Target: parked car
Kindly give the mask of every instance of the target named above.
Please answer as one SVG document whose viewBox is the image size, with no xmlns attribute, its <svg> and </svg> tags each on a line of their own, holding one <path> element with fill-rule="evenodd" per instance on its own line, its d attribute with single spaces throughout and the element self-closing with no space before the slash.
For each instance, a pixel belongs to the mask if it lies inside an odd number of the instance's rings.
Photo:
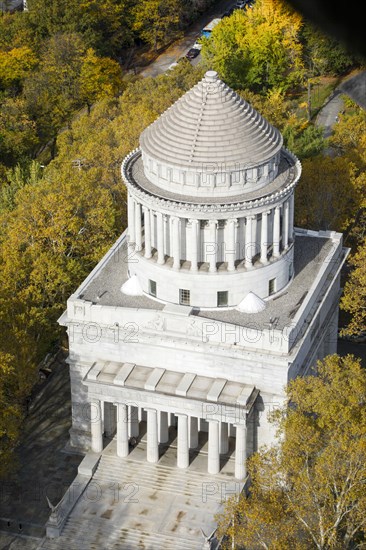
<svg viewBox="0 0 366 550">
<path fill-rule="evenodd" d="M 193 45 L 192 48 L 195 49 L 201 50 L 202 48 L 202 44 L 196 41 Z"/>
<path fill-rule="evenodd" d="M 235 8 L 238 9 L 243 9 L 245 6 L 247 2 L 247 0 L 237 0 L 236 5 L 235 3 Z"/>
<path fill-rule="evenodd" d="M 186 54 L 186 58 L 191 59 L 193 59 L 197 57 L 200 53 L 200 49 L 196 48 L 191 48 Z"/>
</svg>

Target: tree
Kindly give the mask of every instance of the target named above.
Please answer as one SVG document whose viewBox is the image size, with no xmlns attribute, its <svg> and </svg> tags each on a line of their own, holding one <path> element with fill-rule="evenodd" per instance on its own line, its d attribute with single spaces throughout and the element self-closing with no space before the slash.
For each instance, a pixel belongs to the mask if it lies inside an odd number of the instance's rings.
<svg viewBox="0 0 366 550">
<path fill-rule="evenodd" d="M 85 52 L 85 47 L 80 37 L 74 34 L 60 35 L 51 38 L 42 56 L 39 68 L 26 81 L 24 85 L 24 94 L 28 111 L 37 124 L 39 134 L 41 141 L 55 140 L 57 133 L 68 121 L 71 115 L 80 104 L 79 94 L 79 77 Z"/>
<path fill-rule="evenodd" d="M 309 67 L 312 71 L 314 75 L 342 75 L 360 62 L 352 52 L 348 51 L 346 47 L 333 38 L 323 33 L 320 29 L 306 21 L 301 32 Z"/>
<path fill-rule="evenodd" d="M 336 158 L 318 156 L 304 160 L 302 176 L 297 188 L 296 194 L 295 221 L 297 225 L 308 228 L 341 231 L 347 228 L 351 223 L 362 199 L 354 184 L 354 168 L 347 157 L 334 157 Z"/>
<path fill-rule="evenodd" d="M 318 363 L 317 373 L 291 381 L 287 388 L 287 404 L 271 417 L 278 427 L 278 441 L 271 449 L 263 448 L 248 461 L 251 484 L 248 498 L 242 496 L 238 503 L 232 499 L 225 507 L 225 511 L 220 519 L 221 531 L 227 531 L 230 537 L 234 537 L 236 545 L 256 550 L 262 548 L 274 550 L 293 548 L 300 550 L 349 550 L 364 547 L 366 540 L 366 374 L 359 360 L 350 355 L 343 357 L 333 355 Z"/>
<path fill-rule="evenodd" d="M 156 50 L 158 49 L 158 45 L 165 45 L 176 33 L 178 29 L 182 14 L 182 4 L 180 0 L 142 0 L 136 4 L 134 11 L 134 18 L 133 29 L 139 33 L 139 36 Z"/>
<path fill-rule="evenodd" d="M 5 90 L 11 87 L 19 87 L 24 78 L 32 72 L 36 66 L 38 61 L 33 51 L 28 46 L 21 46 L 23 47 L 14 48 L 9 51 L 0 51 L 0 89 Z"/>
<path fill-rule="evenodd" d="M 27 115 L 25 100 L 19 98 L 9 98 L 5 99 L 1 106 L 0 117 L 0 155 L 2 162 L 8 166 L 20 161 L 25 157 L 34 153 L 38 143 L 38 139 L 36 129 L 36 123 Z"/>
<path fill-rule="evenodd" d="M 105 97 L 110 97 L 115 95 L 122 89 L 122 72 L 118 63 L 111 59 L 98 57 L 93 49 L 89 47 L 82 62 L 79 85 L 80 85 L 80 94 L 83 101 L 87 104 L 88 110 L 90 113 L 90 108 L 93 103 Z"/>
<path fill-rule="evenodd" d="M 293 87 L 302 82 L 304 75 L 304 69 L 302 57 L 302 46 L 300 40 L 301 18 L 281 0 L 258 0 L 252 9 L 243 10 L 235 10 L 232 16 L 224 19 L 213 30 L 210 38 L 203 41 L 202 55 L 206 65 L 216 69 L 225 82 L 235 88 L 248 88 L 254 91 L 268 90 L 272 87 L 286 89 Z"/>
<path fill-rule="evenodd" d="M 346 334 L 357 334 L 361 331 L 366 329 L 366 242 L 364 239 L 361 243 L 356 253 L 351 258 L 350 263 L 352 270 L 348 279 L 345 284 L 344 291 L 341 301 L 341 308 L 351 314 L 351 319 L 345 331 Z"/>
</svg>

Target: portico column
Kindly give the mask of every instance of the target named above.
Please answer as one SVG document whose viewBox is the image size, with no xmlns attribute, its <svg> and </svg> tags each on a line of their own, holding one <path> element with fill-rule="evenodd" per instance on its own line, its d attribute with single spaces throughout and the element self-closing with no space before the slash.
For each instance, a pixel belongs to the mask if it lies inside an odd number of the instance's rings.
<svg viewBox="0 0 366 550">
<path fill-rule="evenodd" d="M 173 269 L 179 270 L 180 268 L 180 218 L 176 217 L 172 217 L 173 227 Z"/>
<path fill-rule="evenodd" d="M 292 193 L 289 199 L 289 223 L 288 236 L 291 242 L 294 238 L 293 231 L 294 233 L 294 193 Z"/>
<path fill-rule="evenodd" d="M 161 265 L 165 263 L 164 244 L 164 229 L 163 214 L 159 212 L 157 212 L 157 248 L 158 256 L 157 263 Z"/>
<path fill-rule="evenodd" d="M 147 412 L 147 461 L 151 463 L 156 463 L 159 459 L 158 434 L 157 417 L 157 411 L 154 409 L 145 409 Z"/>
<path fill-rule="evenodd" d="M 268 216 L 270 212 L 267 211 L 262 213 L 261 239 L 261 254 L 260 259 L 261 263 L 268 263 L 267 255 L 268 251 Z"/>
<path fill-rule="evenodd" d="M 134 249 L 135 243 L 135 204 L 134 200 L 130 194 L 129 192 L 128 197 L 128 227 L 129 243 L 129 247 L 131 251 Z"/>
<path fill-rule="evenodd" d="M 208 449 L 208 474 L 215 474 L 219 473 L 220 469 L 219 439 L 219 422 L 215 420 L 209 420 Z"/>
<path fill-rule="evenodd" d="M 248 268 L 252 266 L 253 262 L 252 260 L 253 256 L 253 252 L 252 231 L 252 222 L 254 218 L 253 216 L 247 216 L 246 219 L 245 242 L 245 267 Z"/>
<path fill-rule="evenodd" d="M 144 221 L 145 243 L 145 258 L 151 258 L 151 225 L 150 212 L 148 208 L 147 207 L 143 207 L 144 213 Z"/>
<path fill-rule="evenodd" d="M 168 422 L 170 428 L 172 426 L 175 427 L 175 417 L 174 413 L 168 413 Z"/>
<path fill-rule="evenodd" d="M 246 475 L 246 425 L 240 424 L 236 424 L 236 435 L 235 458 L 235 478 L 241 480 L 245 479 Z"/>
<path fill-rule="evenodd" d="M 191 270 L 193 271 L 197 271 L 198 269 L 198 236 L 199 224 L 199 220 L 192 219 L 190 220 L 191 228 Z"/>
<path fill-rule="evenodd" d="M 273 238 L 273 256 L 275 257 L 279 257 L 280 255 L 280 206 L 276 206 L 274 210 L 274 217 Z"/>
<path fill-rule="evenodd" d="M 167 443 L 169 440 L 168 419 L 168 413 L 164 411 L 160 411 L 158 415 L 158 437 L 159 443 Z"/>
<path fill-rule="evenodd" d="M 142 235 L 141 214 L 141 204 L 137 203 L 135 203 L 135 235 L 136 247 L 136 251 L 141 251 L 142 249 Z"/>
<path fill-rule="evenodd" d="M 288 248 L 289 225 L 289 201 L 284 202 L 284 210 L 283 231 L 283 248 L 286 249 Z"/>
<path fill-rule="evenodd" d="M 139 419 L 138 408 L 137 406 L 129 405 L 128 408 L 128 426 L 129 436 L 132 437 L 138 437 L 139 435 Z"/>
<path fill-rule="evenodd" d="M 228 271 L 235 271 L 236 249 L 236 241 L 235 237 L 236 229 L 237 219 L 232 219 L 227 221 L 228 227 L 228 247 L 226 252 L 228 267 L 227 266 Z"/>
<path fill-rule="evenodd" d="M 189 448 L 193 449 L 197 447 L 198 445 L 198 418 L 196 417 L 191 416 L 190 419 L 189 440 Z"/>
<path fill-rule="evenodd" d="M 207 252 L 209 264 L 209 272 L 216 272 L 217 252 L 217 220 L 210 220 L 209 224 L 210 228 L 210 239 L 209 243 L 210 248 Z"/>
<path fill-rule="evenodd" d="M 178 414 L 178 436 L 177 459 L 177 466 L 180 468 L 188 468 L 189 464 L 189 455 L 188 432 L 188 419 L 187 415 Z"/>
<path fill-rule="evenodd" d="M 129 452 L 128 422 L 127 405 L 122 403 L 115 403 L 117 410 L 117 456 L 122 457 L 128 456 Z"/>
<path fill-rule="evenodd" d="M 220 430 L 219 428 L 220 436 L 220 454 L 227 454 L 229 449 L 228 432 L 228 424 L 225 422 L 220 422 Z"/>
<path fill-rule="evenodd" d="M 90 405 L 91 407 L 90 422 L 91 420 L 91 445 L 92 451 L 98 453 L 102 452 L 103 448 L 102 418 L 101 404 L 100 400 L 93 400 Z"/>
</svg>

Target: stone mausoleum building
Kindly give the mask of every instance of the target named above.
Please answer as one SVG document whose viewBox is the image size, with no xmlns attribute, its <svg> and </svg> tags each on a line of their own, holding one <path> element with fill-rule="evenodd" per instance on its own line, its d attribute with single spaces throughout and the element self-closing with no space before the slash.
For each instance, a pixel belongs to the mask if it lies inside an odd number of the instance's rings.
<svg viewBox="0 0 366 550">
<path fill-rule="evenodd" d="M 151 477 L 169 469 L 170 476 L 200 476 L 201 483 L 220 479 L 233 482 L 240 491 L 246 478 L 246 458 L 261 446 L 274 441 L 274 430 L 267 418 L 267 412 L 284 402 L 284 387 L 291 378 L 306 375 L 316 360 L 336 351 L 340 271 L 346 256 L 340 233 L 294 229 L 294 192 L 302 172 L 299 160 L 283 146 L 282 134 L 212 72 L 208 71 L 202 80 L 177 101 L 141 134 L 139 148 L 131 152 L 122 162 L 122 177 L 128 193 L 128 228 L 72 296 L 59 323 L 68 327 L 70 347 L 69 359 L 72 397 L 71 447 L 96 458 L 94 466 L 79 473 L 97 478 L 103 464 L 106 477 L 113 459 L 122 483 L 124 472 L 135 471 L 137 481 L 147 467 Z M 162 548 L 187 548 L 200 548 L 204 542 L 192 519 L 189 528 L 178 519 L 168 533 L 143 519 L 134 532 L 145 531 L 144 548 L 159 547 L 147 539 L 146 531 L 173 538 L 160 543 Z M 203 531 L 214 526 L 204 515 L 202 501 L 196 514 L 201 514 Z M 119 548 L 138 548 L 137 543 L 121 542 Z M 157 493 L 156 506 L 163 505 L 164 493 Z M 170 510 L 185 500 L 182 495 Z M 96 528 L 92 520 L 89 531 Z"/>
</svg>

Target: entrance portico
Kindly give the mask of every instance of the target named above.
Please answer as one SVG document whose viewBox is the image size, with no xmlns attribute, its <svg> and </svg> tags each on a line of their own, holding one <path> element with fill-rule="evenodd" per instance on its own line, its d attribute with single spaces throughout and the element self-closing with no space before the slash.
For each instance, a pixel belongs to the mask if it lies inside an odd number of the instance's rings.
<svg viewBox="0 0 366 550">
<path fill-rule="evenodd" d="M 199 439 L 198 420 L 201 428 L 208 423 L 208 447 L 207 470 L 210 475 L 220 473 L 220 456 L 228 454 L 229 431 L 235 428 L 235 478 L 242 480 L 246 478 L 247 438 L 247 417 L 253 413 L 256 399 L 259 393 L 253 386 L 235 383 L 222 379 L 214 379 L 189 373 L 182 373 L 128 363 L 106 362 L 101 361 L 93 364 L 84 378 L 93 412 L 91 416 L 91 444 L 93 452 L 101 452 L 103 445 L 103 425 L 100 412 L 111 404 L 115 405 L 117 452 L 118 457 L 126 457 L 129 453 L 129 438 L 133 433 L 135 438 L 140 435 L 137 411 L 140 407 L 147 413 L 146 436 L 147 441 L 146 460 L 151 463 L 159 462 L 159 444 L 167 444 L 169 440 L 169 415 L 177 416 L 177 467 L 184 469 L 189 467 L 190 459 L 190 449 L 197 448 Z"/>
</svg>

